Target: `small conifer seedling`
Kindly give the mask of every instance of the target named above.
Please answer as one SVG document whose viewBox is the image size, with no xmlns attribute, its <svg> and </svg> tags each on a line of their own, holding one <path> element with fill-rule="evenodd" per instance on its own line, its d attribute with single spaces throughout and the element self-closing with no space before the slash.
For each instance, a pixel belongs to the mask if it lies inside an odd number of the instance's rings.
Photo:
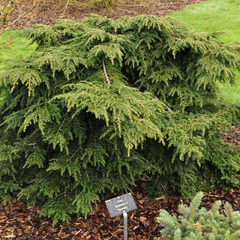
<svg viewBox="0 0 240 240">
<path fill-rule="evenodd" d="M 209 240 L 233 240 L 240 239 L 240 213 L 237 211 L 233 211 L 231 206 L 227 201 L 224 206 L 225 210 L 225 215 L 219 213 L 219 209 L 222 204 L 220 200 L 216 202 L 208 212 L 203 206 L 200 210 L 199 208 L 200 204 L 203 197 L 203 193 L 199 192 L 194 198 L 190 206 L 186 207 L 182 205 L 179 205 L 179 210 L 182 215 L 177 218 L 176 216 L 171 216 L 166 210 L 162 209 L 160 211 L 160 215 L 156 220 L 164 227 L 161 232 L 163 239 L 176 240 L 200 240 L 204 239 Z"/>
</svg>

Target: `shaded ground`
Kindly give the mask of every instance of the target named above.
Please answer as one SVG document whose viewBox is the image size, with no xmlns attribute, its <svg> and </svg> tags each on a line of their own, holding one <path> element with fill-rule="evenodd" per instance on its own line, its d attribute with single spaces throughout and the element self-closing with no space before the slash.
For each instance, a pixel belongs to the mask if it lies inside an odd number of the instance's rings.
<svg viewBox="0 0 240 240">
<path fill-rule="evenodd" d="M 0 201 L 0 239 L 27 239 L 31 240 L 38 239 L 72 239 L 79 240 L 83 239 L 90 240 L 112 240 L 123 239 L 123 217 L 119 216 L 111 219 L 104 201 L 94 206 L 94 210 L 88 214 L 87 219 L 81 217 L 73 217 L 69 225 L 65 223 L 60 223 L 53 227 L 52 223 L 48 218 L 39 218 L 40 208 L 36 206 L 27 206 L 17 201 L 16 196 L 16 192 L 13 195 L 12 205 Z M 28 14 L 16 22 L 15 28 L 22 28 L 31 27 L 36 23 L 52 24 L 58 19 L 66 18 L 71 19 L 78 19 L 87 17 L 89 13 L 95 13 L 110 17 L 115 19 L 121 16 L 126 15 L 134 16 L 141 14 L 153 14 L 159 16 L 163 16 L 175 11 L 182 9 L 187 5 L 201 2 L 204 0 L 147 0 L 142 3 L 138 1 L 128 0 L 122 0 L 110 9 L 101 10 L 88 8 L 77 5 L 66 5 L 66 1 L 61 3 L 57 2 L 42 1 Z M 165 209 L 170 213 L 174 215 L 178 215 L 177 206 L 182 203 L 187 205 L 190 203 L 174 193 L 169 193 L 167 198 L 160 196 L 152 202 L 147 195 L 142 192 L 146 186 L 145 183 L 139 183 L 135 189 L 133 195 L 138 209 L 128 213 L 128 222 L 129 240 L 141 240 L 152 239 L 160 236 L 159 232 L 160 228 L 156 221 L 160 209 Z M 216 200 L 222 200 L 223 204 L 226 201 L 230 202 L 235 210 L 240 210 L 240 190 L 224 191 L 218 190 L 213 193 L 205 192 L 202 205 L 208 209 L 211 207 Z M 240 130 L 236 127 L 232 127 L 230 133 L 223 133 L 224 141 L 236 145 L 240 145 Z M 21 11 L 26 11 L 31 8 L 30 0 L 23 0 Z M 18 9 L 12 16 L 14 20 L 20 14 Z"/>
</svg>

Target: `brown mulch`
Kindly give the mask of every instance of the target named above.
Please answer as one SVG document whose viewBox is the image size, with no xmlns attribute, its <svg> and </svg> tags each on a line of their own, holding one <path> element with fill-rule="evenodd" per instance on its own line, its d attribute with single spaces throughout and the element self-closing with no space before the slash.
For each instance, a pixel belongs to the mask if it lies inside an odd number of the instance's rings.
<svg viewBox="0 0 240 240">
<path fill-rule="evenodd" d="M 229 143 L 235 145 L 235 146 L 240 145 L 240 128 L 239 128 L 240 126 L 231 126 L 229 131 L 227 132 L 223 131 L 222 133 L 223 135 L 223 139 L 225 143 Z"/>
<path fill-rule="evenodd" d="M 0 203 L 0 239 L 24 239 L 28 240 L 53 239 L 71 239 L 80 240 L 84 239 L 91 240 L 114 240 L 123 239 L 124 226 L 123 221 L 123 216 L 119 216 L 111 218 L 104 202 L 98 203 L 88 215 L 86 219 L 82 217 L 73 217 L 69 224 L 61 222 L 53 226 L 50 220 L 43 217 L 39 217 L 40 208 L 36 206 L 27 206 L 17 201 L 16 196 L 13 196 L 12 205 L 4 202 Z M 143 186 L 139 185 L 133 195 L 138 209 L 128 213 L 128 240 L 144 240 L 157 238 L 162 239 L 159 232 L 161 228 L 155 219 L 158 217 L 160 209 L 164 209 L 173 215 L 179 215 L 176 207 L 180 204 L 190 205 L 188 201 L 184 200 L 179 196 L 175 194 L 167 198 L 161 197 L 151 201 L 148 196 L 142 193 Z M 201 206 L 209 210 L 216 200 L 221 200 L 223 204 L 227 201 L 231 203 L 235 211 L 240 211 L 240 190 L 222 191 L 224 190 L 217 190 L 212 193 L 205 191 Z M 224 214 L 223 207 L 219 211 Z"/>
<path fill-rule="evenodd" d="M 40 211 L 40 207 L 36 206 L 27 206 L 17 200 L 16 193 L 13 193 L 12 204 L 0 201 L 0 239 L 27 239 L 31 240 L 44 239 L 61 239 L 112 240 L 123 239 L 123 216 L 119 216 L 111 218 L 109 214 L 104 201 L 98 203 L 88 215 L 87 218 L 73 216 L 69 224 L 61 222 L 53 226 L 51 220 L 43 217 L 39 217 Z M 151 0 L 143 2 L 130 0 L 121 0 L 110 9 L 101 10 L 69 4 L 65 10 L 66 2 L 56 1 L 40 1 L 35 8 L 16 22 L 15 28 L 28 28 L 40 23 L 45 24 L 53 24 L 56 19 L 79 19 L 88 17 L 90 13 L 100 14 L 106 16 L 116 19 L 124 15 L 136 16 L 140 14 L 151 14 L 159 16 L 164 16 L 173 11 L 183 9 L 186 5 L 198 3 L 205 0 Z M 159 232 L 161 228 L 155 219 L 158 217 L 160 209 L 164 209 L 173 215 L 178 215 L 177 207 L 180 203 L 189 205 L 188 201 L 181 199 L 183 198 L 175 193 L 169 193 L 167 198 L 162 196 L 152 201 L 143 193 L 146 183 L 139 183 L 132 194 L 137 205 L 137 209 L 128 213 L 128 230 L 129 240 L 145 240 L 157 237 L 161 238 Z M 212 193 L 208 192 L 204 192 L 204 197 L 201 206 L 210 209 L 216 200 L 221 200 L 223 203 L 227 201 L 231 203 L 234 209 L 240 211 L 240 190 L 222 191 L 224 190 L 217 190 Z M 232 127 L 229 133 L 223 132 L 224 141 L 236 145 L 240 145 L 240 130 L 236 127 Z M 31 0 L 22 0 L 21 11 L 24 12 L 31 8 Z M 16 19 L 19 14 L 18 10 L 12 15 L 12 19 Z"/>
<path fill-rule="evenodd" d="M 55 23 L 56 19 L 71 19 L 75 20 L 84 18 L 88 17 L 90 13 L 98 14 L 109 17 L 115 19 L 125 15 L 134 16 L 142 14 L 150 14 L 158 16 L 163 16 L 167 15 L 171 12 L 180 10 L 189 5 L 199 3 L 207 0 L 120 0 L 116 3 L 109 10 L 108 8 L 99 10 L 99 9 L 81 6 L 78 2 L 73 0 L 75 4 L 67 3 L 67 1 L 59 0 L 52 1 L 50 0 L 40 0 L 35 7 L 31 9 L 33 5 L 33 0 L 21 0 L 21 8 L 17 9 L 11 16 L 11 20 L 13 20 L 23 13 L 29 12 L 22 16 L 15 24 L 15 28 L 27 28 L 31 27 L 36 24 L 47 24 L 47 25 Z"/>
</svg>

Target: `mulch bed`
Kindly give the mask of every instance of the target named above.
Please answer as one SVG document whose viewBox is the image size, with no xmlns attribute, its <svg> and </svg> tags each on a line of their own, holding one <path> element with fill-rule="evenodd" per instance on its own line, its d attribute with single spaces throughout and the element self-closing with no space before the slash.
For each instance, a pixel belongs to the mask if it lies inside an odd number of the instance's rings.
<svg viewBox="0 0 240 240">
<path fill-rule="evenodd" d="M 23 13 L 29 12 L 22 16 L 19 20 L 15 22 L 14 27 L 17 28 L 27 28 L 31 27 L 36 24 L 43 24 L 50 25 L 56 22 L 56 19 L 71 19 L 75 20 L 84 18 L 88 17 L 90 13 L 98 14 L 109 17 L 115 19 L 125 15 L 134 16 L 142 14 L 150 14 L 158 16 L 163 16 L 167 15 L 171 12 L 180 10 L 189 5 L 199 3 L 207 0 L 139 0 L 120 0 L 113 5 L 111 9 L 99 9 L 87 7 L 82 6 L 73 0 L 75 4 L 66 4 L 68 2 L 61 0 L 57 1 L 45 0 L 40 0 L 32 10 L 33 2 L 34 0 L 21 0 L 21 8 L 17 9 L 11 16 L 10 20 L 12 21 L 20 16 Z"/>
<path fill-rule="evenodd" d="M 79 217 L 73 216 L 69 224 L 61 222 L 53 226 L 51 220 L 43 217 L 39 217 L 40 211 L 40 207 L 36 206 L 27 206 L 17 200 L 16 194 L 14 192 L 11 204 L 6 202 L 0 201 L 0 239 L 26 239 L 30 240 L 45 239 L 61 239 L 112 240 L 123 239 L 123 216 L 118 216 L 111 219 L 104 201 L 97 204 L 93 207 L 93 211 L 89 213 L 86 219 L 82 216 Z M 99 10 L 69 4 L 65 10 L 66 2 L 62 2 L 40 1 L 34 9 L 15 23 L 15 28 L 29 28 L 36 24 L 54 24 L 56 19 L 80 19 L 86 17 L 91 13 L 99 14 L 110 17 L 115 19 L 125 15 L 135 16 L 141 14 L 153 14 L 159 16 L 165 16 L 171 12 L 182 9 L 187 5 L 201 2 L 205 0 L 158 0 L 152 1 L 152 6 L 147 6 L 139 1 L 123 0 L 116 4 L 110 9 Z M 160 196 L 152 201 L 143 193 L 147 183 L 139 182 L 132 195 L 137 205 L 137 209 L 128 213 L 128 224 L 129 240 L 145 240 L 157 237 L 161 239 L 159 232 L 161 228 L 155 219 L 158 217 L 160 209 L 164 209 L 174 216 L 179 214 L 177 208 L 179 204 L 184 204 L 189 205 L 189 201 L 181 199 L 183 198 L 175 193 L 168 193 L 167 197 Z M 231 203 L 234 210 L 240 210 L 240 190 L 222 191 L 224 190 L 217 190 L 212 193 L 208 192 L 204 192 L 204 197 L 201 206 L 209 210 L 216 200 L 221 200 L 223 204 L 227 201 Z M 231 127 L 230 132 L 223 132 L 223 137 L 224 141 L 236 145 L 240 145 L 240 131 L 238 127 Z M 22 0 L 21 11 L 26 12 L 31 6 L 28 0 Z M 16 11 L 12 16 L 12 20 L 18 16 L 20 12 Z M 223 213 L 223 209 L 219 210 Z"/>
<path fill-rule="evenodd" d="M 72 218 L 69 224 L 61 222 L 53 226 L 51 220 L 43 217 L 39 217 L 40 207 L 36 206 L 27 206 L 17 201 L 16 196 L 13 196 L 12 205 L 3 201 L 0 205 L 0 239 L 26 239 L 30 240 L 51 239 L 55 240 L 60 239 L 72 239 L 79 240 L 83 239 L 90 240 L 114 240 L 123 239 L 124 226 L 123 221 L 123 216 L 119 216 L 111 218 L 109 214 L 104 201 L 97 204 L 89 214 L 86 219 L 82 216 Z M 128 213 L 128 234 L 129 240 L 149 240 L 155 237 L 162 239 L 159 232 L 161 228 L 156 219 L 159 215 L 160 209 L 164 209 L 173 215 L 179 215 L 177 208 L 178 204 L 184 204 L 188 206 L 190 202 L 175 194 L 167 197 L 169 198 L 161 197 L 151 201 L 148 196 L 142 193 L 144 183 L 141 183 L 136 189 L 133 195 L 138 209 Z M 208 192 L 204 192 L 204 197 L 201 206 L 209 210 L 216 200 L 221 200 L 223 204 L 227 201 L 232 204 L 234 210 L 240 210 L 240 190 L 222 191 L 224 190 L 217 190 L 212 193 Z M 225 210 L 221 207 L 220 211 L 223 215 Z"/>
<path fill-rule="evenodd" d="M 223 139 L 225 143 L 229 143 L 235 145 L 235 146 L 240 145 L 240 130 L 239 126 L 231 126 L 229 131 L 227 132 L 222 132 L 223 136 Z"/>
</svg>

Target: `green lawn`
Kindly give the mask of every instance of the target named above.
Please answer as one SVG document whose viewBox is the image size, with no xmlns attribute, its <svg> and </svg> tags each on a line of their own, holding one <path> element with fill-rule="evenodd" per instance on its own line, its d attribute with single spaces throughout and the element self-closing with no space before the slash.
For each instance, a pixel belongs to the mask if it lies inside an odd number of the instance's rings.
<svg viewBox="0 0 240 240">
<path fill-rule="evenodd" d="M 18 31 L 13 31 L 5 32 L 4 34 L 0 35 L 0 47 L 1 45 L 0 54 L 0 71 L 7 63 L 7 59 L 9 59 L 20 58 L 31 54 L 31 53 L 36 47 L 36 45 L 31 45 L 29 46 L 27 45 L 31 42 L 22 36 L 22 31 L 20 30 L 16 30 Z M 9 39 L 12 37 L 11 41 L 9 43 Z M 3 43 L 8 43 L 6 47 L 6 44 Z"/>
<path fill-rule="evenodd" d="M 31 53 L 36 47 L 36 45 L 32 45 L 28 46 L 28 44 L 31 42 L 22 36 L 22 31 L 20 30 L 16 30 L 18 31 L 12 31 L 6 32 L 1 35 L 0 36 L 0 74 L 4 71 L 3 69 L 8 63 L 8 59 L 20 58 L 31 54 Z M 6 93 L 3 89 L 1 89 L 0 96 L 0 100 L 3 98 Z"/>
<path fill-rule="evenodd" d="M 224 31 L 229 34 L 223 38 L 224 43 L 228 43 L 240 40 L 240 0 L 207 0 L 209 1 L 202 2 L 198 4 L 190 5 L 185 8 L 181 11 L 175 12 L 169 15 L 179 20 L 192 26 L 195 30 L 203 32 Z"/>
<path fill-rule="evenodd" d="M 180 11 L 172 13 L 169 15 L 191 26 L 196 30 L 200 32 L 206 32 L 223 31 L 227 33 L 220 39 L 224 42 L 228 44 L 229 43 L 239 41 L 240 43 L 240 0 L 207 0 L 209 1 L 202 2 L 198 4 L 190 5 Z M 236 86 L 231 86 L 227 85 L 219 84 L 222 91 L 226 99 L 232 102 L 240 102 L 240 73 L 236 78 Z"/>
</svg>

